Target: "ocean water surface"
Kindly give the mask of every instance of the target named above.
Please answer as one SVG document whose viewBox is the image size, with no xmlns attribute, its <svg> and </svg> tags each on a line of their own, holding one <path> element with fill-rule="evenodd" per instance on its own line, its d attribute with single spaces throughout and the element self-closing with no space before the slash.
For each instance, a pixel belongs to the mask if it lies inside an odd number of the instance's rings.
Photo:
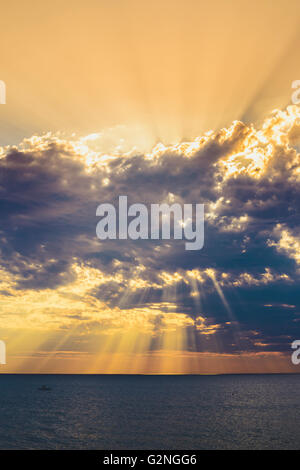
<svg viewBox="0 0 300 470">
<path fill-rule="evenodd" d="M 300 375 L 235 375 L 213 376 L 161 376 L 57 375 L 0 375 L 0 449 L 104 449 L 108 450 L 125 449 L 165 449 L 169 450 L 234 449 L 300 449 Z M 52 389 L 43 391 L 39 389 L 43 384 Z"/>
</svg>

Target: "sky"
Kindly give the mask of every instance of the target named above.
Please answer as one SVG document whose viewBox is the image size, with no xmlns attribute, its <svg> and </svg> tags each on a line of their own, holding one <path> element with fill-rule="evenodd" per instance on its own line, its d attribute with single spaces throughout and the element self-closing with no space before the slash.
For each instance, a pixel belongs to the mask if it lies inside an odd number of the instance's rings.
<svg viewBox="0 0 300 470">
<path fill-rule="evenodd" d="M 12 1 L 1 7 L 0 30 L 0 79 L 6 83 L 6 105 L 0 105 L 0 337 L 7 345 L 7 365 L 0 365 L 0 373 L 142 373 L 187 374 L 299 372 L 299 367 L 291 363 L 291 343 L 300 336 L 300 228 L 299 207 L 300 185 L 300 107 L 292 103 L 292 82 L 300 78 L 299 45 L 300 2 L 296 1 L 179 1 L 31 1 Z M 182 240 L 99 240 L 96 236 L 96 207 L 102 203 L 114 203 L 125 193 L 130 203 L 203 203 L 205 207 L 205 243 L 201 251 L 186 251 Z"/>
</svg>

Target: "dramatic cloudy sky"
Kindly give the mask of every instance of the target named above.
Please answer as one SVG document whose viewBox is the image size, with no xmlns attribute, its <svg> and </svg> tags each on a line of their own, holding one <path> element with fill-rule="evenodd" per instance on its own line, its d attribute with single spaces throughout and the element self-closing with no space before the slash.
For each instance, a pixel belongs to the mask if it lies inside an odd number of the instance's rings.
<svg viewBox="0 0 300 470">
<path fill-rule="evenodd" d="M 290 361 L 292 340 L 300 339 L 300 213 L 300 107 L 291 104 L 291 82 L 300 78 L 295 63 L 300 3 L 291 2 L 288 11 L 282 2 L 259 2 L 255 7 L 245 2 L 248 24 L 242 11 L 235 10 L 242 2 L 213 2 L 215 9 L 200 7 L 200 2 L 180 2 L 172 11 L 157 4 L 146 9 L 131 1 L 110 7 L 103 2 L 74 2 L 74 17 L 70 17 L 66 5 L 29 2 L 13 2 L 5 8 L 7 21 L 0 37 L 12 38 L 3 56 L 3 75 L 7 88 L 7 105 L 1 105 L 0 180 L 1 221 L 0 234 L 0 338 L 6 341 L 8 358 L 2 372 L 206 373 L 299 371 Z M 96 236 L 96 206 L 105 202 L 117 204 L 119 195 L 128 195 L 128 203 L 205 203 L 205 244 L 201 251 L 186 251 L 182 241 L 112 240 L 99 241 Z"/>
</svg>

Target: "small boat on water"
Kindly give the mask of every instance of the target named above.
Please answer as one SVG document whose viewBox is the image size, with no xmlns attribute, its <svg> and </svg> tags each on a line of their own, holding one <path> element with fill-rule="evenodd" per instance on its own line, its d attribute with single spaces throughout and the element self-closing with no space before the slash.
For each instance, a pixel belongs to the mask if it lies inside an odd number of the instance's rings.
<svg viewBox="0 0 300 470">
<path fill-rule="evenodd" d="M 51 389 L 51 388 L 45 385 L 43 385 L 37 389 L 40 391 L 50 391 Z"/>
</svg>

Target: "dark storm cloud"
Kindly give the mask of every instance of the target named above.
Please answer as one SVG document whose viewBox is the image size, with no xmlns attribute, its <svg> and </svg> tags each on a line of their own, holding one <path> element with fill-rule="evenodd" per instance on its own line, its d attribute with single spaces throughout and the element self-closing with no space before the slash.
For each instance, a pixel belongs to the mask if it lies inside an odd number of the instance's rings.
<svg viewBox="0 0 300 470">
<path fill-rule="evenodd" d="M 31 139 L 24 147 L 5 149 L 0 160 L 1 232 L 1 266 L 13 275 L 17 289 L 53 289 L 77 278 L 72 265 L 80 263 L 97 269 L 108 277 L 90 294 L 112 306 L 127 308 L 164 302 L 176 303 L 178 311 L 195 318 L 201 314 L 209 323 L 218 325 L 217 332 L 204 340 L 199 329 L 199 348 L 213 349 L 213 342 L 221 335 L 227 350 L 286 350 L 289 339 L 295 336 L 299 327 L 300 297 L 298 291 L 300 260 L 299 234 L 300 160 L 294 145 L 300 133 L 298 109 L 294 108 L 274 115 L 257 131 L 238 122 L 229 129 L 206 135 L 192 143 L 155 148 L 150 155 L 126 154 L 107 158 L 98 154 L 88 166 L 89 150 L 84 151 L 74 143 L 49 136 Z M 96 207 L 103 202 L 117 203 L 118 195 L 128 195 L 129 204 L 136 202 L 148 204 L 165 202 L 204 203 L 206 213 L 205 244 L 201 251 L 186 252 L 182 241 L 99 241 L 96 237 Z M 196 285 L 201 295 L 193 295 L 193 283 L 187 282 L 191 270 L 197 271 Z M 167 283 L 164 273 L 177 273 L 182 277 Z M 141 279 L 145 284 L 132 287 L 131 280 Z M 238 333 L 227 325 L 239 324 Z M 119 272 L 122 278 L 116 281 L 113 277 Z M 233 337 L 239 334 L 240 344 Z M 280 307 L 293 304 L 293 308 Z"/>
</svg>

